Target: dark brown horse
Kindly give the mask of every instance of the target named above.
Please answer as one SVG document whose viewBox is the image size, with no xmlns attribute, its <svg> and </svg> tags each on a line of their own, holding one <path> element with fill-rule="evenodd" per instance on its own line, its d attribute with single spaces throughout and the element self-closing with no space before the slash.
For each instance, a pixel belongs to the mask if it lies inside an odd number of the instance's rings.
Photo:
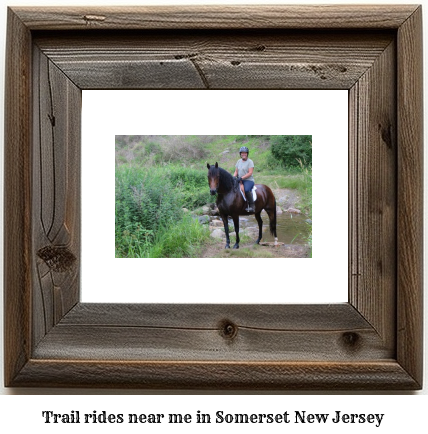
<svg viewBox="0 0 428 434">
<path fill-rule="evenodd" d="M 250 215 L 246 210 L 247 203 L 241 194 L 238 180 L 225 170 L 219 167 L 217 161 L 214 166 L 207 164 L 208 172 L 208 181 L 211 195 L 217 194 L 217 198 L 216 203 L 222 220 L 224 225 L 226 236 L 226 244 L 225 248 L 230 248 L 230 244 L 228 220 L 228 215 L 233 219 L 236 235 L 236 242 L 233 248 L 239 248 L 239 215 Z M 270 222 L 270 232 L 275 237 L 275 241 L 277 240 L 276 227 L 276 201 L 271 189 L 267 185 L 256 184 L 257 190 L 257 198 L 255 202 L 255 217 L 258 223 L 259 231 L 259 235 L 256 243 L 258 244 L 262 237 L 262 225 L 261 212 L 263 209 L 267 212 Z"/>
</svg>

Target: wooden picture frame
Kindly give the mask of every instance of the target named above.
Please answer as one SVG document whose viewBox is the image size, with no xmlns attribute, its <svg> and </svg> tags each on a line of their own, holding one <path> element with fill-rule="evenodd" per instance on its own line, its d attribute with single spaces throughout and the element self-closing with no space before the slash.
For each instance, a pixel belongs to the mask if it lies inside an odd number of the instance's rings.
<svg viewBox="0 0 428 434">
<path fill-rule="evenodd" d="M 5 159 L 5 386 L 218 389 L 365 389 L 418 389 L 422 387 L 422 250 L 423 240 L 422 13 L 420 5 L 325 6 L 89 7 L 45 8 L 14 7 L 8 9 L 6 76 Z M 258 305 L 84 304 L 80 302 L 80 125 L 82 89 L 348 89 L 349 95 L 349 303 L 330 305 Z M 328 276 L 320 276 L 320 291 L 328 282 Z"/>
</svg>

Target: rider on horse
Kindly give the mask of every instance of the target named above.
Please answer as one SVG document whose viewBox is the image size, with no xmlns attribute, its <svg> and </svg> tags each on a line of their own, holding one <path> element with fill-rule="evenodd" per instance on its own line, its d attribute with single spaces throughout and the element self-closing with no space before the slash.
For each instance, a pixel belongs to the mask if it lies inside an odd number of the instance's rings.
<svg viewBox="0 0 428 434">
<path fill-rule="evenodd" d="M 236 168 L 233 176 L 237 177 L 238 181 L 240 182 L 240 186 L 241 190 L 246 196 L 248 205 L 247 212 L 255 212 L 254 202 L 253 197 L 252 190 L 254 186 L 254 178 L 253 176 L 254 164 L 252 160 L 248 158 L 249 150 L 246 146 L 242 146 L 239 150 L 239 152 L 241 159 L 237 162 L 235 166 Z"/>
</svg>

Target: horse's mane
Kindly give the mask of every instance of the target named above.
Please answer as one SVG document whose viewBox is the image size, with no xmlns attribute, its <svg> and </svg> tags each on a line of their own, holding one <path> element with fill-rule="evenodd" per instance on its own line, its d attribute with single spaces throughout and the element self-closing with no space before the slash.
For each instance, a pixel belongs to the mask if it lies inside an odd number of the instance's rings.
<svg viewBox="0 0 428 434">
<path fill-rule="evenodd" d="M 220 182 L 227 191 L 234 189 L 235 191 L 238 187 L 238 183 L 234 177 L 227 171 L 220 167 L 218 167 Z M 214 166 L 211 166 L 212 170 L 216 170 Z"/>
</svg>

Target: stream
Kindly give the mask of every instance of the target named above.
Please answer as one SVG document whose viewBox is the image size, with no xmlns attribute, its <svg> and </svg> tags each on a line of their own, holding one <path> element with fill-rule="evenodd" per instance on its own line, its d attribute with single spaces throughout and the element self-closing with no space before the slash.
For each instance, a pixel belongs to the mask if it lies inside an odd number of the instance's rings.
<svg viewBox="0 0 428 434">
<path fill-rule="evenodd" d="M 293 214 L 285 212 L 281 214 L 277 214 L 277 233 L 278 241 L 287 244 L 306 244 L 308 235 L 311 233 L 311 226 L 309 218 L 302 214 Z M 265 211 L 262 211 L 261 215 L 263 222 L 263 235 L 262 240 L 266 242 L 274 241 L 274 237 L 270 234 L 269 227 L 269 218 Z M 246 228 L 254 228 L 256 234 L 257 234 L 258 228 L 257 221 L 253 215 L 246 217 L 240 217 L 240 230 Z"/>
</svg>

